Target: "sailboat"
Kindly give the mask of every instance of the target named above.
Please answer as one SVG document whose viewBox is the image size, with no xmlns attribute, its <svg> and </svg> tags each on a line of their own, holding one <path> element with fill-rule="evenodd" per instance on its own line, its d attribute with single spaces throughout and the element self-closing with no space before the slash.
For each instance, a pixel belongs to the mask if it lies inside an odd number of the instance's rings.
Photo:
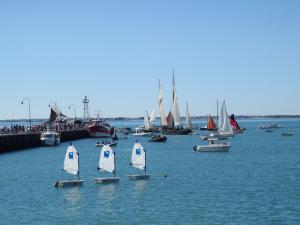
<svg viewBox="0 0 300 225">
<path fill-rule="evenodd" d="M 229 120 L 227 111 L 225 102 L 224 100 L 219 114 L 218 127 L 218 133 L 220 136 L 233 137 L 235 135 L 233 131 L 232 127 Z"/>
<path fill-rule="evenodd" d="M 232 127 L 234 132 L 237 133 L 242 133 L 246 130 L 245 128 L 241 128 L 235 118 L 235 115 L 233 114 L 231 114 L 230 119 L 230 123 Z"/>
<path fill-rule="evenodd" d="M 172 114 L 173 119 L 173 123 L 170 123 L 170 121 L 168 121 L 167 126 L 163 126 L 163 129 L 164 133 L 172 135 L 187 135 L 192 132 L 192 130 L 188 128 L 183 128 L 182 125 L 181 120 L 178 103 L 177 93 L 175 84 L 174 69 L 173 70 L 173 80 L 172 84 L 173 88 L 172 99 L 172 112 L 168 115 L 171 116 Z"/>
<path fill-rule="evenodd" d="M 145 111 L 144 122 L 144 126 L 137 127 L 135 130 L 137 131 L 132 135 L 137 136 L 150 136 L 152 131 L 151 128 L 151 126 L 149 118 L 148 111 Z"/>
<path fill-rule="evenodd" d="M 153 123 L 156 119 L 156 115 L 155 117 L 156 111 L 155 107 L 154 107 L 151 114 L 150 118 L 149 122 L 150 120 L 150 126 L 153 126 Z"/>
<path fill-rule="evenodd" d="M 80 168 L 79 159 L 79 154 L 78 152 L 72 144 L 70 142 L 70 144 L 66 152 L 64 163 L 63 170 L 69 174 L 76 176 L 77 176 L 77 180 L 66 180 L 62 181 L 58 180 L 55 184 L 56 189 L 57 188 L 64 187 L 69 187 L 82 185 L 84 182 L 84 180 L 80 180 L 79 173 Z"/>
<path fill-rule="evenodd" d="M 159 80 L 158 79 L 159 85 L 159 92 L 158 99 L 160 115 L 160 124 L 161 122 L 160 134 L 158 134 L 154 133 L 154 134 L 149 141 L 150 142 L 165 142 L 167 139 L 167 137 L 163 135 L 163 127 L 166 127 L 168 124 L 166 117 L 165 110 L 164 111 L 163 96 L 163 91 Z"/>
<path fill-rule="evenodd" d="M 143 174 L 133 175 L 128 175 L 128 178 L 131 180 L 145 180 L 150 178 L 150 175 L 146 173 L 146 151 L 140 143 L 136 142 L 133 147 L 130 164 L 131 166 L 144 171 L 144 173 Z"/>
<path fill-rule="evenodd" d="M 208 118 L 208 122 L 206 127 L 199 128 L 202 130 L 215 131 L 216 131 L 219 129 L 217 128 L 212 116 L 209 114 Z"/>
<path fill-rule="evenodd" d="M 109 145 L 104 145 L 100 153 L 99 160 L 98 170 L 110 173 L 114 175 L 113 177 L 107 177 L 99 178 L 95 178 L 96 183 L 115 183 L 119 182 L 120 178 L 116 177 L 116 161 L 115 152 L 111 149 Z"/>
</svg>

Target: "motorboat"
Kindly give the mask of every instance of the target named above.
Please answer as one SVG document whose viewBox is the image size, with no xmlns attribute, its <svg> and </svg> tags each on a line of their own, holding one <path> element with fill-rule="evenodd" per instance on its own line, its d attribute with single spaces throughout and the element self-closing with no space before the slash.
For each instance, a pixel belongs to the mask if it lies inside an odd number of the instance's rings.
<svg viewBox="0 0 300 225">
<path fill-rule="evenodd" d="M 137 131 L 132 135 L 135 136 L 151 136 L 152 132 L 151 133 L 148 129 L 147 131 L 143 128 L 145 127 L 139 127 L 135 129 Z"/>
<path fill-rule="evenodd" d="M 282 136 L 294 136 L 294 132 L 290 129 L 287 129 L 283 131 Z"/>
<path fill-rule="evenodd" d="M 49 129 L 47 129 L 47 130 L 41 133 L 41 139 L 40 137 L 42 144 L 42 145 L 47 146 L 52 146 L 59 145 L 60 143 L 60 134 L 57 132 L 53 131 Z"/>
<path fill-rule="evenodd" d="M 163 134 L 158 134 L 160 135 L 155 135 L 150 138 L 152 139 L 149 139 L 149 142 L 166 142 L 167 141 L 167 137 L 162 135 Z"/>
<path fill-rule="evenodd" d="M 194 146 L 194 151 L 199 152 L 228 152 L 231 146 L 229 142 L 222 142 L 218 139 L 213 138 L 209 139 L 208 140 L 208 145 L 202 145 Z"/>
</svg>

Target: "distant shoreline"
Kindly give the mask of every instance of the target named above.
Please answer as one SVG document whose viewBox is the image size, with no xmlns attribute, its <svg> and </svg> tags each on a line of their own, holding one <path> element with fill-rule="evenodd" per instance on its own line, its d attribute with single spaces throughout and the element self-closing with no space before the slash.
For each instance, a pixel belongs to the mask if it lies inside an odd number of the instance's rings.
<svg viewBox="0 0 300 225">
<path fill-rule="evenodd" d="M 235 117 L 238 119 L 285 119 L 300 118 L 300 115 L 236 115 Z M 116 121 L 135 120 L 142 120 L 145 118 L 143 117 L 110 117 L 106 118 L 102 118 L 105 120 Z M 30 120 L 28 119 L 11 119 L 5 120 L 1 119 L 0 122 L 27 122 Z M 192 116 L 191 118 L 195 120 L 196 119 L 206 119 L 209 117 L 205 116 Z M 44 122 L 48 120 L 48 119 L 43 118 L 45 119 L 32 119 L 32 122 Z M 183 119 L 185 119 L 185 117 L 180 117 Z M 158 119 L 159 119 L 159 117 L 155 118 Z M 80 119 L 82 118 L 77 118 Z"/>
</svg>

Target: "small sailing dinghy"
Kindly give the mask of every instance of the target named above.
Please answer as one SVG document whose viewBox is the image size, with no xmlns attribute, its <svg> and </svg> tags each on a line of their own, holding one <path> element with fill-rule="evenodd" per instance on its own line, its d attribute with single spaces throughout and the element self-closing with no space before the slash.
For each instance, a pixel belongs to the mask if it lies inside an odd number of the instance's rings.
<svg viewBox="0 0 300 225">
<path fill-rule="evenodd" d="M 80 180 L 79 173 L 79 154 L 78 152 L 72 144 L 70 142 L 70 144 L 66 152 L 63 170 L 69 174 L 76 176 L 77 176 L 77 180 L 66 180 L 62 181 L 58 180 L 55 184 L 56 189 L 57 188 L 66 187 L 79 186 L 83 184 L 84 182 L 84 180 Z"/>
<path fill-rule="evenodd" d="M 134 145 L 132 152 L 131 160 L 130 165 L 138 169 L 143 170 L 144 170 L 144 174 L 132 175 L 128 175 L 128 178 L 131 180 L 145 180 L 150 178 L 150 175 L 146 173 L 146 151 L 140 143 L 136 142 Z"/>
<path fill-rule="evenodd" d="M 115 158 L 115 152 L 111 149 L 109 145 L 104 145 L 100 153 L 98 170 L 108 172 L 114 175 L 113 177 L 107 177 L 99 178 L 95 178 L 96 183 L 118 183 L 120 178 L 116 177 Z"/>
</svg>

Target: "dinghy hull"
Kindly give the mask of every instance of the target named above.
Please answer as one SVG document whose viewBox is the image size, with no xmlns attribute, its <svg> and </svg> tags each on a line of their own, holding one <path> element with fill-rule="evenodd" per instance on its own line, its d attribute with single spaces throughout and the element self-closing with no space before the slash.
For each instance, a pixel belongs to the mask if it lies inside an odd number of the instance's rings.
<svg viewBox="0 0 300 225">
<path fill-rule="evenodd" d="M 96 183 L 101 184 L 117 183 L 119 182 L 120 178 L 116 177 L 111 177 L 113 178 L 96 178 L 94 179 Z"/>
<path fill-rule="evenodd" d="M 146 180 L 150 179 L 150 175 L 148 174 L 144 175 L 128 175 L 128 179 L 131 180 Z"/>
<path fill-rule="evenodd" d="M 68 187 L 81 186 L 84 182 L 84 180 L 72 180 L 60 181 L 58 180 L 55 184 L 55 186 L 54 184 L 55 188 L 64 188 Z"/>
</svg>

